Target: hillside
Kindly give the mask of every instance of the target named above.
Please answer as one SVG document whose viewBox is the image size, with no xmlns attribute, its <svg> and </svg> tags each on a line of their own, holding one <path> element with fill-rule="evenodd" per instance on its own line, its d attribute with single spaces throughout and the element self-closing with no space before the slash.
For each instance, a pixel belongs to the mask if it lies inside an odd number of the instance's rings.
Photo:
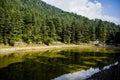
<svg viewBox="0 0 120 80">
<path fill-rule="evenodd" d="M 119 42 L 118 38 L 119 38 L 120 29 L 120 25 L 116 25 L 116 24 L 105 21 L 104 21 L 97 19 L 93 20 L 89 20 L 88 18 L 72 13 L 66 12 L 62 10 L 48 4 L 40 0 L 1 0 L 0 5 L 0 44 L 2 44 L 14 46 L 15 42 L 19 42 L 20 41 L 25 42 L 29 44 L 30 42 L 35 43 L 43 43 L 48 45 L 53 42 L 55 41 L 59 41 L 65 43 L 72 43 L 77 44 L 85 42 L 85 43 L 91 41 L 98 39 L 102 42 L 104 42 L 108 40 L 117 40 L 117 42 Z"/>
</svg>

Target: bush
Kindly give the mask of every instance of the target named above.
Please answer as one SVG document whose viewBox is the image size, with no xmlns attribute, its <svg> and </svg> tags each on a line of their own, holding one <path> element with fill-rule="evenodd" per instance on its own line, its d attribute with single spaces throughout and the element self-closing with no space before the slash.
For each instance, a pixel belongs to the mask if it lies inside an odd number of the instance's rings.
<svg viewBox="0 0 120 80">
<path fill-rule="evenodd" d="M 23 35 L 22 40 L 28 44 L 30 43 L 30 38 L 28 36 L 24 36 Z"/>
<path fill-rule="evenodd" d="M 7 43 L 11 46 L 14 46 L 15 42 L 14 40 L 11 40 Z"/>
<path fill-rule="evenodd" d="M 50 45 L 53 41 L 53 39 L 48 37 L 44 40 L 44 42 L 46 45 Z"/>
</svg>

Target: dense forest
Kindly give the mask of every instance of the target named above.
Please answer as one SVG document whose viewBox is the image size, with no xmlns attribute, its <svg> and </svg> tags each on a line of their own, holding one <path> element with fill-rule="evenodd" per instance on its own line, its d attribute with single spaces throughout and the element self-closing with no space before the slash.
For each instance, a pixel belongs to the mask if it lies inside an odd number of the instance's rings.
<svg viewBox="0 0 120 80">
<path fill-rule="evenodd" d="M 88 18 L 72 13 L 66 12 L 62 10 L 48 4 L 40 0 L 0 0 L 0 44 L 2 44 L 14 46 L 15 43 L 20 41 L 28 43 L 45 44 L 49 45 L 50 44 L 53 42 L 59 41 L 65 43 L 72 43 L 77 44 L 82 43 L 86 43 L 90 41 L 98 40 L 103 43 L 109 40 L 113 40 L 118 43 L 120 43 L 119 36 L 120 38 L 120 25 L 117 25 L 111 22 L 103 21 L 99 19 L 91 20 L 88 19 Z"/>
</svg>

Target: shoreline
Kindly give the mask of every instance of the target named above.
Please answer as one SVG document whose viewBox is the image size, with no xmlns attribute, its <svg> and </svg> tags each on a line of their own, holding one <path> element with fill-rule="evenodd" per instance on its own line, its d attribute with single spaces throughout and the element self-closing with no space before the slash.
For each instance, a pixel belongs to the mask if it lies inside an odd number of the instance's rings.
<svg viewBox="0 0 120 80">
<path fill-rule="evenodd" d="M 103 48 L 111 48 L 120 49 L 120 47 L 116 47 L 111 45 L 101 46 L 96 46 L 92 44 L 83 44 L 79 45 L 71 44 L 65 44 L 63 45 L 52 45 L 48 46 L 46 45 L 38 46 L 34 46 L 20 47 L 16 47 L 4 48 L 0 48 L 0 54 L 6 54 L 18 51 L 23 51 L 36 50 L 42 51 L 45 50 L 57 49 L 68 48 L 98 48 L 96 47 Z"/>
<path fill-rule="evenodd" d="M 56 49 L 69 48 L 81 47 L 85 46 L 83 47 L 87 47 L 91 45 L 76 45 L 70 44 L 72 45 L 58 45 L 44 46 L 33 46 L 29 47 L 31 46 L 27 47 L 17 47 L 5 48 L 1 48 L 0 50 L 0 54 L 5 54 L 14 52 L 18 51 L 22 51 L 35 50 L 39 50 L 40 51 L 45 50 Z"/>
</svg>

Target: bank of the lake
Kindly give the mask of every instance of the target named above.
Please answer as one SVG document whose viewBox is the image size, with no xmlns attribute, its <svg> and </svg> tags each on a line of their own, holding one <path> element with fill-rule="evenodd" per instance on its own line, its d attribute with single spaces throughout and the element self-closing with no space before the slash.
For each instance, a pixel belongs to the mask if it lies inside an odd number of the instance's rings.
<svg viewBox="0 0 120 80">
<path fill-rule="evenodd" d="M 4 53 L 9 53 L 17 51 L 22 51 L 35 50 L 40 50 L 38 51 L 46 50 L 55 49 L 68 48 L 93 48 L 96 46 L 92 45 L 85 45 L 87 44 L 81 45 L 67 44 L 68 45 L 63 44 L 65 45 L 54 45 L 48 46 L 44 45 L 40 46 L 36 46 L 22 47 L 14 47 L 4 48 L 0 48 L 0 54 L 4 54 L 2 53 L 6 54 Z"/>
<path fill-rule="evenodd" d="M 1 47 L 0 50 L 0 54 L 4 54 L 2 53 L 6 54 L 18 51 L 23 51 L 36 50 L 42 51 L 46 50 L 57 49 L 72 48 L 82 48 L 80 49 L 89 48 L 90 49 L 99 48 L 97 47 L 102 48 L 109 48 L 120 49 L 120 47 L 112 46 L 114 45 L 109 45 L 97 46 L 93 44 L 83 44 L 79 45 L 71 44 L 61 44 L 59 45 L 49 45 L 51 46 L 43 45 L 39 45 L 35 46 L 37 45 L 29 46 L 23 46 L 21 47 L 22 46 L 9 47 L 11 46 L 7 47 Z"/>
</svg>

